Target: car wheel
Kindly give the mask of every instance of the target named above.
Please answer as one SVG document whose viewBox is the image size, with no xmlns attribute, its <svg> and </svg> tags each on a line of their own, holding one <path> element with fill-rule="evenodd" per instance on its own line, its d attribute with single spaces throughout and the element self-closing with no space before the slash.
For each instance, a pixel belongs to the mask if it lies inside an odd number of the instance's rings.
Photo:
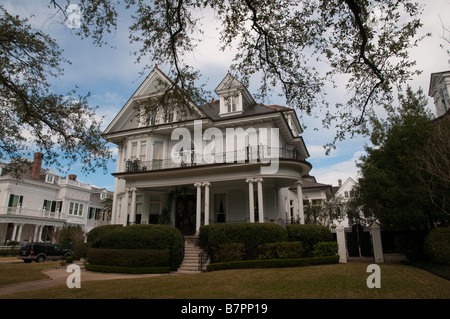
<svg viewBox="0 0 450 319">
<path fill-rule="evenodd" d="M 45 261 L 45 256 L 41 255 L 37 257 L 36 260 L 37 263 L 40 263 Z"/>
</svg>

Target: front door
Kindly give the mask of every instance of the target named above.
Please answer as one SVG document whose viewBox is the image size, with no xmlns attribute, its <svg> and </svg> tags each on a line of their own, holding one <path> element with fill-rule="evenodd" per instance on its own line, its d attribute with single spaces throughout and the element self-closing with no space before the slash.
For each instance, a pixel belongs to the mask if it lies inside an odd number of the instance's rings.
<svg viewBox="0 0 450 319">
<path fill-rule="evenodd" d="M 196 196 L 193 194 L 181 194 L 177 197 L 176 204 L 176 228 L 180 229 L 183 235 L 191 235 L 195 234 L 196 210 Z"/>
</svg>

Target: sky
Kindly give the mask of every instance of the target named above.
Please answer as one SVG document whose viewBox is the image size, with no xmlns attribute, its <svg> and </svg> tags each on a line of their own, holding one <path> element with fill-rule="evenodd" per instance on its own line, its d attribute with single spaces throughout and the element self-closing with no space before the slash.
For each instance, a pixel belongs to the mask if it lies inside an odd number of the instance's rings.
<svg viewBox="0 0 450 319">
<path fill-rule="evenodd" d="M 146 64 L 153 65 L 152 61 L 144 61 L 138 64 L 131 52 L 137 48 L 129 43 L 127 26 L 130 21 L 128 16 L 120 16 L 117 30 L 107 39 L 113 48 L 107 46 L 99 47 L 93 45 L 91 39 L 81 39 L 58 16 L 54 16 L 55 9 L 48 6 L 50 0 L 0 0 L 1 4 L 12 14 L 17 14 L 23 18 L 29 17 L 29 22 L 34 28 L 39 29 L 53 37 L 64 51 L 63 55 L 71 64 L 63 64 L 64 74 L 51 84 L 56 92 L 67 92 L 77 86 L 80 94 L 90 93 L 89 103 L 94 106 L 98 106 L 97 114 L 104 117 L 103 129 L 108 125 L 149 73 L 150 69 L 141 75 Z M 307 160 L 314 166 L 309 174 L 315 176 L 318 182 L 335 186 L 340 178 L 343 182 L 350 177 L 357 180 L 358 174 L 356 163 L 364 153 L 364 147 L 369 141 L 367 137 L 357 137 L 337 143 L 330 155 L 326 155 L 323 145 L 333 140 L 335 130 L 321 128 L 313 131 L 313 127 L 320 127 L 318 119 L 303 118 L 306 127 L 302 135 L 310 155 Z M 421 75 L 417 76 L 408 83 L 415 90 L 421 88 L 427 94 L 431 73 L 450 70 L 450 56 L 439 46 L 444 43 L 441 37 L 443 32 L 442 23 L 450 27 L 450 0 L 416 0 L 425 5 L 421 20 L 424 26 L 419 30 L 419 34 L 431 33 L 433 35 L 420 42 L 419 46 L 410 51 L 410 57 L 417 62 L 416 68 L 423 71 Z M 207 27 L 201 43 L 194 54 L 186 57 L 186 61 L 202 73 L 202 83 L 206 83 L 206 89 L 212 92 L 226 75 L 233 58 L 233 52 L 219 50 L 218 32 L 214 26 L 213 15 L 209 12 L 202 12 L 205 16 L 203 24 Z M 111 174 L 116 171 L 116 163 L 112 160 L 108 165 L 108 172 L 97 172 L 86 175 L 82 174 L 79 165 L 72 166 L 70 173 L 78 175 L 78 180 L 114 191 L 114 178 Z M 330 90 L 327 97 L 332 105 L 334 99 L 345 98 L 347 93 L 343 90 Z M 267 101 L 256 101 L 267 104 L 282 104 L 276 96 Z M 249 90 L 251 94 L 256 94 L 256 88 L 250 84 Z M 429 104 L 432 111 L 436 110 L 430 97 Z M 111 144 L 115 159 L 118 150 Z M 216 97 L 213 92 L 211 98 Z"/>
</svg>

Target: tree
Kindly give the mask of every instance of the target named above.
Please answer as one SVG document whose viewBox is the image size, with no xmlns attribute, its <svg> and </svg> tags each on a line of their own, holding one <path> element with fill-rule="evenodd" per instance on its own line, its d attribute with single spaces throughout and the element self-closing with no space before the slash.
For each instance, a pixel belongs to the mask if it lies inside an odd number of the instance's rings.
<svg viewBox="0 0 450 319">
<path fill-rule="evenodd" d="M 367 155 L 362 157 L 359 165 L 361 176 L 358 191 L 364 204 L 363 209 L 366 215 L 372 215 L 379 220 L 384 228 L 405 229 L 433 228 L 437 225 L 447 224 L 449 220 L 449 215 L 437 210 L 430 199 L 427 185 L 417 176 L 417 167 L 425 165 L 418 151 L 423 149 L 429 142 L 434 130 L 431 114 L 426 109 L 427 101 L 421 89 L 415 94 L 409 86 L 405 95 L 400 94 L 399 98 L 401 106 L 398 112 L 394 109 L 390 109 L 388 118 L 384 121 L 373 119 L 376 128 L 371 136 L 372 147 L 366 146 Z M 448 189 L 441 189 L 445 193 Z"/>
<path fill-rule="evenodd" d="M 52 91 L 48 78 L 57 78 L 63 74 L 61 64 L 66 62 L 56 42 L 49 36 L 31 27 L 26 19 L 11 15 L 0 5 L 0 159 L 8 158 L 13 166 L 20 167 L 26 162 L 23 157 L 37 150 L 45 153 L 46 164 L 52 165 L 61 170 L 65 166 L 69 167 L 76 162 L 82 164 L 83 172 L 87 172 L 100 168 L 106 169 L 106 165 L 112 154 L 106 146 L 106 141 L 101 138 L 100 121 L 95 118 L 95 108 L 88 105 L 87 96 L 78 96 L 75 89 L 65 94 L 60 94 Z"/>
<path fill-rule="evenodd" d="M 148 58 L 148 67 L 152 67 L 155 63 L 169 67 L 168 76 L 173 79 L 172 85 L 168 86 L 162 99 L 146 103 L 149 109 L 161 104 L 166 106 L 181 96 L 197 103 L 206 101 L 203 86 L 195 85 L 201 74 L 186 62 L 186 56 L 195 51 L 203 33 L 202 10 L 211 10 L 223 27 L 220 33 L 221 49 L 236 48 L 237 52 L 231 71 L 246 85 L 252 76 L 261 76 L 259 94 L 263 98 L 274 91 L 286 97 L 286 104 L 308 115 L 316 115 L 325 110 L 323 121 L 325 127 L 336 126 L 337 133 L 333 141 L 327 146 L 330 150 L 337 141 L 356 134 L 369 134 L 369 118 L 375 116 L 374 108 L 393 99 L 393 89 L 398 88 L 418 72 L 412 69 L 415 63 L 408 60 L 408 50 L 418 44 L 417 32 L 421 25 L 420 19 L 421 8 L 417 3 L 406 0 L 280 0 L 276 1 L 268 0 L 124 0 L 127 9 L 132 11 L 133 21 L 129 27 L 131 42 L 141 45 L 134 53 L 138 62 Z M 119 15 L 123 13 L 118 0 L 99 0 L 95 1 L 79 0 L 78 4 L 81 11 L 81 26 L 76 33 L 83 37 L 91 37 L 96 45 L 107 44 L 106 36 L 116 28 Z M 348 81 L 346 89 L 352 93 L 347 103 L 337 103 L 335 111 L 331 111 L 325 99 L 327 83 L 335 84 L 336 76 L 346 75 Z M 66 11 L 71 1 L 51 0 L 51 4 L 67 19 Z"/>
</svg>

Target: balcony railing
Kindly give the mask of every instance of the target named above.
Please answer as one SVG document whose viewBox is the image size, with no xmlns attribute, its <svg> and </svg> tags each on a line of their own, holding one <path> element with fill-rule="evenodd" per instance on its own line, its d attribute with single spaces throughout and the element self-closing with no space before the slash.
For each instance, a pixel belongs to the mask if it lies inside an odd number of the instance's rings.
<svg viewBox="0 0 450 319">
<path fill-rule="evenodd" d="M 247 147 L 243 150 L 204 155 L 206 154 L 199 154 L 192 150 L 180 152 L 178 158 L 174 159 L 156 159 L 149 161 L 142 161 L 138 159 L 126 161 L 125 172 L 139 172 L 177 168 L 224 163 L 255 163 L 259 162 L 264 163 L 268 163 L 273 160 L 278 159 L 288 159 L 301 160 L 301 159 L 296 149 L 276 148 L 264 146 L 265 147 Z"/>
<path fill-rule="evenodd" d="M 0 215 L 20 216 L 29 217 L 51 218 L 54 219 L 64 219 L 63 213 L 59 212 L 53 212 L 47 211 L 44 209 L 31 209 L 24 207 L 18 206 L 16 207 L 0 207 Z"/>
</svg>

